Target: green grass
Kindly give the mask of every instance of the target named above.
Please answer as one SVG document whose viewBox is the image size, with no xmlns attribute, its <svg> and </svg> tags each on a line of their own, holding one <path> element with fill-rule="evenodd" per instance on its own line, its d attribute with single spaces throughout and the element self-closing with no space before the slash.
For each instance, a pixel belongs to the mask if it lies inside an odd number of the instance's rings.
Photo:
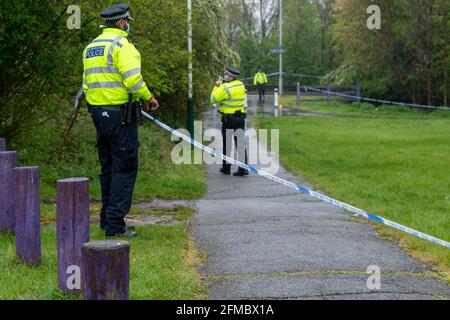
<svg viewBox="0 0 450 320">
<path fill-rule="evenodd" d="M 55 221 L 55 188 L 57 179 L 76 177 L 90 177 L 91 216 L 99 216 L 100 207 L 98 201 L 101 197 L 98 175 L 100 170 L 95 145 L 95 129 L 89 114 L 83 109 L 71 135 L 70 142 L 66 148 L 62 148 L 62 140 L 67 118 L 56 118 L 32 130 L 33 134 L 27 134 L 23 137 L 17 137 L 15 143 L 9 143 L 9 148 L 18 151 L 19 165 L 38 165 L 41 170 L 41 207 L 42 265 L 36 268 L 25 266 L 15 255 L 15 238 L 11 235 L 0 235 L 0 299 L 78 299 L 78 297 L 64 294 L 57 288 L 57 267 Z M 170 209 L 132 209 L 130 215 L 170 216 L 176 225 L 149 225 L 137 227 L 139 236 L 131 241 L 130 299 L 196 299 L 205 297 L 206 290 L 193 266 L 201 261 L 185 227 L 188 220 L 194 214 L 193 209 L 181 207 Z M 190 199 L 199 198 L 205 193 L 205 168 L 201 165 L 174 165 L 171 160 L 171 152 L 174 145 L 169 134 L 148 120 L 139 130 L 140 140 L 140 156 L 138 177 L 134 194 L 134 202 L 151 200 L 155 198 L 172 199 Z M 104 238 L 104 233 L 96 226 L 91 226 L 91 240 L 99 240 Z"/>
<path fill-rule="evenodd" d="M 11 145 L 10 148 L 18 150 L 19 166 L 38 165 L 41 169 L 41 198 L 47 200 L 54 200 L 56 196 L 55 192 L 56 182 L 59 179 L 75 177 L 87 177 L 91 179 L 90 190 L 91 198 L 97 200 L 101 198 L 100 187 L 98 176 L 100 168 L 95 145 L 95 128 L 87 111 L 83 110 L 72 132 L 70 142 L 66 148 L 62 149 L 62 138 L 65 127 L 63 120 L 55 119 L 55 122 L 49 122 L 44 126 L 36 129 L 32 136 L 27 135 L 21 143 Z M 203 165 L 174 165 L 171 160 L 171 152 L 174 144 L 171 140 L 170 134 L 147 120 L 145 124 L 139 131 L 140 140 L 139 171 L 134 196 L 134 200 L 150 200 L 155 198 L 172 199 L 186 199 L 199 198 L 205 193 L 205 171 Z"/>
<path fill-rule="evenodd" d="M 350 105 L 335 104 L 332 108 L 358 117 L 323 118 L 311 117 L 257 118 L 258 128 L 280 128 L 280 158 L 283 165 L 292 172 L 303 176 L 318 189 L 336 198 L 402 224 L 445 240 L 450 241 L 450 181 L 449 177 L 450 153 L 450 112 L 437 112 L 432 114 L 421 111 L 407 111 L 381 108 L 381 111 L 360 110 L 360 105 Z M 382 232 L 384 236 L 397 241 L 410 253 L 436 266 L 450 279 L 450 250 L 378 225 L 377 230 Z M 311 105 L 311 110 L 328 112 L 328 107 Z"/>
<path fill-rule="evenodd" d="M 152 225 L 137 227 L 138 237 L 130 240 L 131 248 L 130 299 L 160 299 L 164 300 L 193 299 L 200 299 L 205 297 L 206 287 L 202 284 L 194 267 L 199 259 L 194 247 L 185 230 L 186 221 L 194 214 L 193 209 L 182 207 L 170 209 L 135 210 L 130 214 L 173 215 L 177 225 L 173 226 Z M 49 205 L 45 209 L 46 224 L 41 229 L 42 245 L 42 264 L 38 267 L 29 267 L 22 263 L 15 255 L 15 238 L 9 234 L 0 235 L 0 285 L 0 300 L 11 299 L 37 299 L 41 300 L 60 299 L 79 299 L 79 297 L 62 293 L 57 287 L 57 273 L 56 234 L 53 222 L 55 213 Z M 103 233 L 98 226 L 91 226 L 91 240 L 103 240 Z M 98 206 L 94 206 L 93 215 L 98 210 Z"/>
</svg>

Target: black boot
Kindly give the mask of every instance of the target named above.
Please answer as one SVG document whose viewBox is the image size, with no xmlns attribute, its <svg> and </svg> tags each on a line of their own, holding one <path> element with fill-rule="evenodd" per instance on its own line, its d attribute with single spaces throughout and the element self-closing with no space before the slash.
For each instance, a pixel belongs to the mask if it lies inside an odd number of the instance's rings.
<svg viewBox="0 0 450 320">
<path fill-rule="evenodd" d="M 233 176 L 245 176 L 249 175 L 249 174 L 248 170 L 240 168 L 239 167 L 238 171 L 233 174 Z"/>
<path fill-rule="evenodd" d="M 117 233 L 113 235 L 106 235 L 106 238 L 133 238 L 138 236 L 137 232 L 133 230 L 129 230 L 129 229 L 122 233 Z"/>
<path fill-rule="evenodd" d="M 230 175 L 231 173 L 230 168 L 222 167 L 220 170 L 220 172 L 226 175 Z"/>
</svg>

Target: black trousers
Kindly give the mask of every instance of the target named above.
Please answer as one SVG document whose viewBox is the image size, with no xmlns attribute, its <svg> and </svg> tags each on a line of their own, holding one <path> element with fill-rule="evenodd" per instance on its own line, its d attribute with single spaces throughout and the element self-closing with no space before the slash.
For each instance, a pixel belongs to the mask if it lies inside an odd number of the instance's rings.
<svg viewBox="0 0 450 320">
<path fill-rule="evenodd" d="M 265 99 L 265 85 L 262 84 L 258 84 L 258 90 L 259 96 L 259 100 L 262 101 Z"/>
<path fill-rule="evenodd" d="M 113 236 L 125 232 L 126 225 L 124 219 L 131 207 L 132 201 L 132 197 L 138 170 L 138 150 L 139 146 L 138 137 L 138 124 L 135 116 L 127 126 L 122 125 L 122 118 L 121 111 L 112 111 L 102 110 L 101 107 L 93 107 L 90 111 L 92 115 L 93 122 L 97 130 L 97 144 L 99 160 L 101 165 L 101 170 L 100 179 L 102 196 L 101 223 L 101 227 L 104 228 L 106 236 Z"/>
<path fill-rule="evenodd" d="M 236 114 L 222 115 L 222 129 L 223 147 L 223 151 L 225 155 L 230 156 L 231 150 L 232 141 L 228 141 L 234 137 L 235 145 L 238 152 L 238 160 L 247 164 L 248 164 L 248 157 L 246 148 L 245 144 L 245 140 L 244 131 L 242 133 L 242 137 L 238 137 L 235 131 L 240 129 L 243 131 L 245 130 L 245 124 L 246 114 L 242 113 L 234 113 Z M 223 169 L 230 170 L 231 165 L 225 161 L 223 161 Z"/>
</svg>

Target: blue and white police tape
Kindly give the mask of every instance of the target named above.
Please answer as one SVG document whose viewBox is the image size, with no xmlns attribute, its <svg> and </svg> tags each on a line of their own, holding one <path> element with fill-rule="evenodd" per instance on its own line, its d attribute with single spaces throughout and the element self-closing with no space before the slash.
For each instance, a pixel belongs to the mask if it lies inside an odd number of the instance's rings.
<svg viewBox="0 0 450 320">
<path fill-rule="evenodd" d="M 322 90 L 315 88 L 307 86 L 305 86 L 305 90 L 307 91 L 309 90 L 324 93 L 324 94 L 337 96 L 350 98 L 355 100 L 362 101 L 372 102 L 384 104 L 389 104 L 394 105 L 405 106 L 417 108 L 427 109 L 450 110 L 450 107 L 445 106 L 441 107 L 424 105 L 411 103 L 398 102 L 378 99 L 362 97 L 355 96 L 336 92 L 326 90 Z"/>
<path fill-rule="evenodd" d="M 187 136 L 165 124 L 149 114 L 145 112 L 142 112 L 144 116 L 172 134 L 188 142 L 198 148 L 206 152 L 212 156 L 220 158 L 230 163 L 238 166 L 249 171 L 254 174 L 264 177 L 270 180 L 281 184 L 305 194 L 354 213 L 367 219 L 372 220 L 391 227 L 409 234 L 432 242 L 445 247 L 450 248 L 450 242 L 445 241 L 423 233 L 378 216 L 348 204 L 319 193 L 308 188 L 275 176 L 254 167 L 245 164 L 229 157 L 206 146 L 192 138 Z"/>
</svg>

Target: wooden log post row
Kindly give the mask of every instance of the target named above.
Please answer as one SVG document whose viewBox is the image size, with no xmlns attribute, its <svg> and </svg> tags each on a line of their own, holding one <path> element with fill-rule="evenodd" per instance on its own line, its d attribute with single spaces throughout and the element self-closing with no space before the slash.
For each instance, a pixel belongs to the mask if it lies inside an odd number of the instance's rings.
<svg viewBox="0 0 450 320">
<path fill-rule="evenodd" d="M 87 243 L 82 246 L 82 264 L 81 268 L 82 280 L 82 291 L 85 300 L 128 300 L 129 296 L 129 282 L 130 260 L 130 246 L 128 242 L 115 240 L 108 240 L 104 241 L 95 241 Z"/>
<path fill-rule="evenodd" d="M 89 178 L 72 178 L 57 180 L 57 195 L 56 218 L 57 240 L 58 274 L 58 288 L 64 292 L 77 294 L 81 293 L 81 248 L 84 243 L 89 242 Z"/>
<path fill-rule="evenodd" d="M 17 154 L 13 150 L 8 152 L 0 152 L 0 233 L 7 232 L 15 233 L 15 213 L 14 190 L 14 169 L 17 164 Z"/>
<path fill-rule="evenodd" d="M 40 174 L 39 167 L 20 167 L 14 169 L 14 181 L 15 221 L 16 249 L 17 256 L 23 260 L 26 264 L 33 265 L 39 265 L 41 261 L 40 215 Z"/>
<path fill-rule="evenodd" d="M 6 151 L 6 140 L 4 138 L 0 138 L 0 152 L 2 151 Z"/>
</svg>

